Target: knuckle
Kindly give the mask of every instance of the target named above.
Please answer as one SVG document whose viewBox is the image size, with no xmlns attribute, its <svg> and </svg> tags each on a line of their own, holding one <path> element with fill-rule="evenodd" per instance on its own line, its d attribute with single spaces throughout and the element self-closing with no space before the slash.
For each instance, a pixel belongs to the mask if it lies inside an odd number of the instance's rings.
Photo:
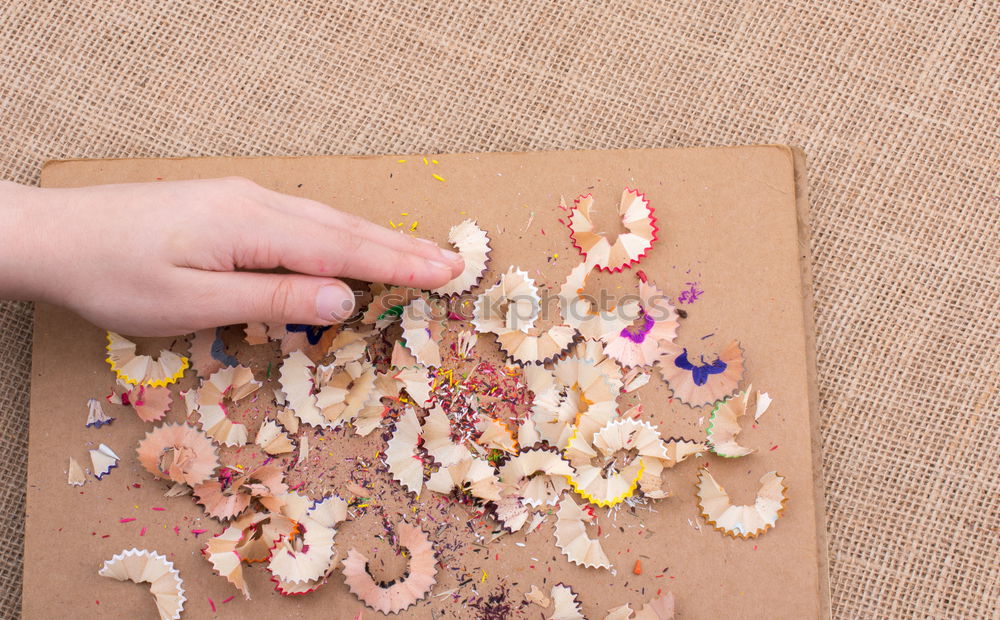
<svg viewBox="0 0 1000 620">
<path fill-rule="evenodd" d="M 390 281 L 402 284 L 411 282 L 414 275 L 414 265 L 409 261 L 395 260 L 390 263 L 391 266 L 387 275 Z"/>
<path fill-rule="evenodd" d="M 333 276 L 347 274 L 352 263 L 364 248 L 365 242 L 364 238 L 349 233 L 345 233 L 337 245 L 337 250 L 331 259 L 322 265 L 325 269 L 322 273 Z"/>
<path fill-rule="evenodd" d="M 292 281 L 286 278 L 281 278 L 273 286 L 266 310 L 269 315 L 276 321 L 282 321 L 286 317 L 290 316 L 294 312 L 296 304 L 296 289 Z"/>
<path fill-rule="evenodd" d="M 363 249 L 366 241 L 364 238 L 359 235 L 353 234 L 348 235 L 348 245 L 352 253 L 353 252 L 357 252 Z"/>
</svg>

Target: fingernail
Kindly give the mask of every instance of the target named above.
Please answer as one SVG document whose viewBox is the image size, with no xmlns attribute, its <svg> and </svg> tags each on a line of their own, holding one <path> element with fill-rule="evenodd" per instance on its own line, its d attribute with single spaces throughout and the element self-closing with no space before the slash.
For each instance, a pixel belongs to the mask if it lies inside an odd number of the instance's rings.
<svg viewBox="0 0 1000 620">
<path fill-rule="evenodd" d="M 440 253 L 445 260 L 449 262 L 454 263 L 462 260 L 461 256 L 455 252 L 443 249 L 440 249 Z"/>
<path fill-rule="evenodd" d="M 355 303 L 355 297 L 353 291 L 345 285 L 328 285 L 319 289 L 316 298 L 316 308 L 318 316 L 322 323 L 337 322 L 342 322 L 352 315 Z"/>
<path fill-rule="evenodd" d="M 432 260 L 428 260 L 428 264 L 435 268 L 448 271 L 450 272 L 452 268 L 451 265 L 444 263 L 440 261 L 434 260 L 430 259 Z"/>
<path fill-rule="evenodd" d="M 437 243 L 432 240 L 424 238 L 416 237 L 415 237 L 417 241 L 428 244 L 437 246 Z"/>
</svg>

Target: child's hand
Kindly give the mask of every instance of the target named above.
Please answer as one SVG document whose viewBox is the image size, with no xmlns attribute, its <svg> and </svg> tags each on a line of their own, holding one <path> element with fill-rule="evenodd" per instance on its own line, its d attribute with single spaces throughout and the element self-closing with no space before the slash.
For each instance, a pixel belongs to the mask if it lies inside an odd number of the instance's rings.
<svg viewBox="0 0 1000 620">
<path fill-rule="evenodd" d="M 354 293 L 335 276 L 436 289 L 460 273 L 464 263 L 457 254 L 318 203 L 264 189 L 243 178 L 99 186 L 70 189 L 38 189 L 0 182 L 0 297 L 39 299 L 67 306 L 98 326 L 133 336 L 176 335 L 208 327 L 254 321 L 273 323 L 329 324 L 348 318 L 354 307 Z M 280 268 L 297 273 L 270 274 L 247 271 Z"/>
</svg>

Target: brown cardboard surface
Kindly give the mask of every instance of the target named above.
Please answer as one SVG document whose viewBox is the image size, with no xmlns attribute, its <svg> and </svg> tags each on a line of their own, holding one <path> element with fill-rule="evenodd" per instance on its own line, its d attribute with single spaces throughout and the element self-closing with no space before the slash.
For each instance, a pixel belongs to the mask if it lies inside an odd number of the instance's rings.
<svg viewBox="0 0 1000 620">
<path fill-rule="evenodd" d="M 698 462 L 682 464 L 666 476 L 676 496 L 652 504 L 654 511 L 621 512 L 614 521 L 599 509 L 603 543 L 618 575 L 569 565 L 551 543 L 551 516 L 541 532 L 505 536 L 484 550 L 468 548 L 449 555 L 468 572 L 481 596 L 507 586 L 514 601 L 534 583 L 544 587 L 563 580 L 577 588 L 588 617 L 597 618 L 620 602 L 641 603 L 661 589 L 677 594 L 679 617 L 821 617 L 827 614 L 825 541 L 815 415 L 814 364 L 802 158 L 786 146 L 682 150 L 435 155 L 438 164 L 424 164 L 421 156 L 73 161 L 50 163 L 43 172 L 43 186 L 61 186 L 243 175 L 274 189 L 315 199 L 383 223 L 417 224 L 417 233 L 444 243 L 449 226 L 471 216 L 490 232 L 494 251 L 487 286 L 511 263 L 542 274 L 547 285 L 558 286 L 579 258 L 560 219 L 559 198 L 594 192 L 600 225 L 617 232 L 613 212 L 623 185 L 645 191 L 659 218 L 660 239 L 638 267 L 674 298 L 692 280 L 705 291 L 682 324 L 679 340 L 695 352 L 711 352 L 733 337 L 741 340 L 747 355 L 747 380 L 776 399 L 759 428 L 747 430 L 743 440 L 760 451 L 741 460 L 710 459 L 713 472 L 738 503 L 751 502 L 758 477 L 774 468 L 786 477 L 790 499 L 775 529 L 755 541 L 731 540 L 708 528 L 699 517 L 693 489 Z M 338 573 L 316 593 L 288 600 L 271 591 L 262 568 L 247 570 L 254 599 L 219 603 L 237 592 L 199 555 L 207 537 L 222 529 L 187 497 L 163 499 L 163 487 L 137 465 L 133 448 L 148 426 L 122 409 L 112 427 L 85 429 L 85 399 L 105 396 L 113 380 L 103 360 L 103 333 L 64 310 L 40 305 L 35 327 L 23 610 L 25 617 L 132 617 L 153 614 L 152 600 L 142 588 L 97 577 L 99 563 L 125 547 L 145 547 L 167 554 L 181 571 L 188 597 L 186 618 L 213 617 L 207 598 L 215 600 L 220 618 L 262 613 L 285 617 L 352 617 L 359 607 Z M 648 418 L 666 435 L 702 436 L 707 409 L 694 410 L 668 399 L 670 393 L 656 376 L 639 394 Z M 123 458 L 118 470 L 79 489 L 64 483 L 67 457 L 86 463 L 88 447 L 104 441 Z M 432 596 L 404 613 L 402 617 L 475 617 L 475 612 L 447 597 Z M 338 535 L 338 549 L 354 546 L 371 557 L 371 533 L 379 524 L 365 519 L 346 524 Z M 631 292 L 635 284 L 634 270 L 599 280 L 611 292 Z M 182 405 L 176 397 L 168 421 L 183 419 Z M 541 608 L 528 606 L 523 617 L 542 617 Z M 632 565 L 642 558 L 643 575 L 632 575 Z M 346 454 L 353 439 L 338 438 Z M 461 590 L 462 600 L 473 594 L 468 584 Z M 210 530 L 196 539 L 190 529 Z M 434 595 L 451 588 L 442 582 Z"/>
</svg>

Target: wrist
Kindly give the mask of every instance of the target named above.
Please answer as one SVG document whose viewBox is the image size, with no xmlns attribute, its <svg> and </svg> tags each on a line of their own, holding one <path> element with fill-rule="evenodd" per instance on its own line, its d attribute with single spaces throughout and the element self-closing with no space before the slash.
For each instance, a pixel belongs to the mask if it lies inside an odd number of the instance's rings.
<svg viewBox="0 0 1000 620">
<path fill-rule="evenodd" d="M 49 215 L 41 200 L 42 190 L 5 181 L 0 183 L 0 299 L 29 300 L 48 300 L 45 284 L 45 272 L 40 263 L 50 254 L 43 243 L 45 236 L 42 224 Z"/>
</svg>

